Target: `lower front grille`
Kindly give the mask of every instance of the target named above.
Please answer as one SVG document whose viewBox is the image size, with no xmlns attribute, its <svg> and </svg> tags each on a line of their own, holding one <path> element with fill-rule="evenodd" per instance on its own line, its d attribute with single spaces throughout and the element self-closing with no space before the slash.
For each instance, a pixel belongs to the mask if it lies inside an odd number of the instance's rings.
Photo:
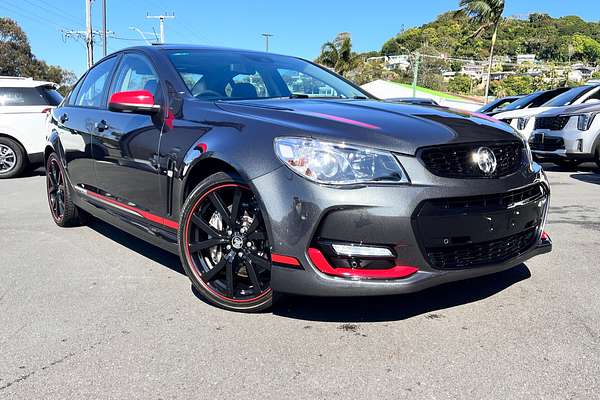
<svg viewBox="0 0 600 400">
<path fill-rule="evenodd" d="M 486 265 L 500 263 L 515 257 L 525 252 L 535 244 L 537 229 L 532 228 L 523 232 L 507 237 L 487 242 L 440 248 L 426 248 L 427 257 L 432 267 L 443 270 L 466 269 Z"/>
<path fill-rule="evenodd" d="M 546 151 L 554 151 L 566 148 L 565 146 L 563 138 L 546 136 L 542 134 L 534 134 L 531 138 L 529 142 L 531 150 Z"/>
</svg>

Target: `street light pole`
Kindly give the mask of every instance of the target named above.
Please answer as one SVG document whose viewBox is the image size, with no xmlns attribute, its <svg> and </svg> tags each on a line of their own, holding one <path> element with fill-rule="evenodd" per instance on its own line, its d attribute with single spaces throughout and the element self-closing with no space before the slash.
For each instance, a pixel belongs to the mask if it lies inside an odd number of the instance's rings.
<svg viewBox="0 0 600 400">
<path fill-rule="evenodd" d="M 91 0 L 85 0 L 86 6 L 86 38 L 87 60 L 87 65 L 89 69 L 93 64 L 93 34 L 92 30 L 91 11 Z"/>
<path fill-rule="evenodd" d="M 106 1 L 108 0 L 102 0 L 102 29 L 103 51 L 104 58 L 107 54 L 107 12 Z"/>
<path fill-rule="evenodd" d="M 262 36 L 265 37 L 265 44 L 266 52 L 269 52 L 269 38 L 274 36 L 273 34 L 267 33 L 263 33 Z"/>
<path fill-rule="evenodd" d="M 165 19 L 174 19 L 175 15 L 174 14 L 168 15 L 161 15 L 151 16 L 147 14 L 146 18 L 149 19 L 159 19 L 160 38 L 160 42 L 161 44 L 165 42 L 165 40 L 164 23 Z"/>
</svg>

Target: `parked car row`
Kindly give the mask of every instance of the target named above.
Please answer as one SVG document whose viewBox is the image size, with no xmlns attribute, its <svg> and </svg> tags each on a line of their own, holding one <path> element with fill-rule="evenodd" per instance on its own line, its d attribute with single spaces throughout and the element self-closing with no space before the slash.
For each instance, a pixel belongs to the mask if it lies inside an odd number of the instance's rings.
<svg viewBox="0 0 600 400">
<path fill-rule="evenodd" d="M 573 88 L 561 88 L 537 92 L 515 99 L 511 97 L 506 100 L 500 99 L 483 107 L 479 111 L 507 123 L 527 139 L 535 158 L 541 161 L 549 161 L 564 167 L 574 167 L 585 161 L 595 161 L 600 168 L 600 118 L 595 118 L 600 111 L 600 84 L 589 84 Z M 505 104 L 500 109 L 493 104 Z"/>
</svg>

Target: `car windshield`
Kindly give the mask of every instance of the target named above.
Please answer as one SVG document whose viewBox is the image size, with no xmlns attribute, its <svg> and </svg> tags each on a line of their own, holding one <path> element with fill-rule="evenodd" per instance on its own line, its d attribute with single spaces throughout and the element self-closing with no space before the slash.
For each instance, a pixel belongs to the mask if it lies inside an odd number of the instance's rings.
<svg viewBox="0 0 600 400">
<path fill-rule="evenodd" d="M 182 50 L 168 52 L 168 56 L 192 95 L 199 99 L 212 100 L 240 100 L 274 98 L 343 98 L 350 99 L 371 97 L 363 91 L 324 69 L 298 58 L 260 53 L 217 50 Z"/>
<path fill-rule="evenodd" d="M 571 89 L 567 91 L 547 102 L 542 106 L 547 107 L 558 107 L 570 105 L 578 99 L 590 91 L 598 87 L 599 86 L 579 86 Z"/>
</svg>

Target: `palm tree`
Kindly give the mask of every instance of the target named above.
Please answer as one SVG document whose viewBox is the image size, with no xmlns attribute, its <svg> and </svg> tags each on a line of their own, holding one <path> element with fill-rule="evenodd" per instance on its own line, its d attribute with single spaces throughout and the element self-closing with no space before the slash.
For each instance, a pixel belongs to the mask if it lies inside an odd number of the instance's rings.
<svg viewBox="0 0 600 400">
<path fill-rule="evenodd" d="M 485 88 L 485 98 L 487 103 L 489 91 L 491 70 L 493 62 L 494 47 L 496 42 L 499 25 L 501 21 L 505 6 L 505 0 L 460 0 L 460 11 L 466 15 L 474 22 L 479 24 L 479 28 L 470 37 L 476 37 L 489 28 L 493 28 L 489 59 L 487 78 Z"/>
<path fill-rule="evenodd" d="M 352 50 L 352 43 L 350 35 L 347 33 L 339 33 L 334 41 L 329 41 L 322 45 L 320 54 L 316 61 L 318 63 L 334 69 L 338 74 L 345 75 L 357 65 L 358 58 Z"/>
</svg>

